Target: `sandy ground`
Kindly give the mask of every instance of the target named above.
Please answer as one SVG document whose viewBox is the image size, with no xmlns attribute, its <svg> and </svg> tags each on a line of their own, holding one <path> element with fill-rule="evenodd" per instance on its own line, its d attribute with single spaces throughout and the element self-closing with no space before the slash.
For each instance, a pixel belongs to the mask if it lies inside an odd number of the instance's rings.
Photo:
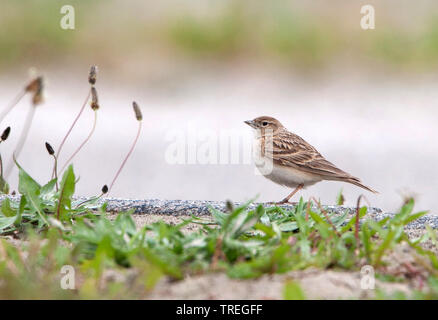
<svg viewBox="0 0 438 320">
<path fill-rule="evenodd" d="M 266 275 L 254 280 L 246 280 L 230 279 L 224 274 L 209 274 L 192 277 L 188 277 L 183 281 L 172 283 L 165 281 L 160 282 L 148 298 L 151 299 L 189 299 L 198 300 L 217 299 L 221 300 L 232 299 L 249 299 L 253 300 L 276 299 L 284 299 L 283 294 L 285 284 L 291 281 L 298 283 L 302 289 L 307 299 L 364 299 L 374 297 L 374 290 L 362 290 L 360 284 L 361 278 L 359 273 L 339 271 L 304 270 L 306 271 L 296 271 L 285 274 Z M 408 285 L 399 283 L 384 283 L 376 280 L 375 288 L 379 288 L 384 290 L 389 293 L 398 291 L 407 292 L 410 290 Z"/>
</svg>

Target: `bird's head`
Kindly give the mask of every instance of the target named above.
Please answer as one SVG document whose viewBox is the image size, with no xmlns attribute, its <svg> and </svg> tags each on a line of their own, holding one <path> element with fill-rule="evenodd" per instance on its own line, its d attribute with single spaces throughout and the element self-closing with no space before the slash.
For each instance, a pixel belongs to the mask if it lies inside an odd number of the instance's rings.
<svg viewBox="0 0 438 320">
<path fill-rule="evenodd" d="M 262 117 L 258 117 L 253 120 L 249 120 L 245 121 L 244 122 L 253 128 L 257 130 L 261 130 L 263 131 L 267 130 L 271 130 L 274 132 L 278 130 L 279 129 L 283 128 L 283 126 L 279 121 L 272 117 L 266 116 L 260 116 Z"/>
</svg>

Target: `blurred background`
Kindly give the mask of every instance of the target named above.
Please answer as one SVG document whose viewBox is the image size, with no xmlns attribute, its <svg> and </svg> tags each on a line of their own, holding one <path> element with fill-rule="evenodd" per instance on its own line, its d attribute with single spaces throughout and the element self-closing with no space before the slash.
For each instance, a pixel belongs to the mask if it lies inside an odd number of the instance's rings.
<svg viewBox="0 0 438 320">
<path fill-rule="evenodd" d="M 73 162 L 79 179 L 77 195 L 98 195 L 103 184 L 110 182 L 134 139 L 137 124 L 130 106 L 135 99 L 143 109 L 144 129 L 137 147 L 112 191 L 113 197 L 224 200 L 242 201 L 258 196 L 259 201 L 279 201 L 290 191 L 255 174 L 253 164 L 225 165 L 173 165 L 165 162 L 165 152 L 170 143 L 165 137 L 169 130 L 187 130 L 188 126 L 203 130 L 234 130 L 247 143 L 252 132 L 242 121 L 262 115 L 274 116 L 293 132 L 303 137 L 332 162 L 379 191 L 380 195 L 373 195 L 357 187 L 335 182 L 322 182 L 302 192 L 305 197 L 312 195 L 331 205 L 342 188 L 348 205 L 354 205 L 359 194 L 364 193 L 372 205 L 396 211 L 406 196 L 416 196 L 418 209 L 433 209 L 437 199 L 438 179 L 437 119 L 438 113 L 438 2 L 432 0 L 340 1 L 306 1 L 184 0 L 140 1 L 102 0 L 86 1 L 2 0 L 0 6 L 0 109 L 5 108 L 29 79 L 29 70 L 34 68 L 46 78 L 46 100 L 36 111 L 29 137 L 18 160 L 27 171 L 41 183 L 45 183 L 51 176 L 52 161 L 44 147 L 44 142 L 49 141 L 56 149 L 81 106 L 89 88 L 87 78 L 90 65 L 97 64 L 99 68 L 97 84 L 101 107 L 95 134 Z M 30 104 L 27 96 L 1 123 L 1 129 L 12 126 L 11 138 L 0 146 L 5 163 L 10 160 Z M 92 126 L 93 114 L 88 106 L 64 148 L 60 161 L 61 165 L 87 135 Z M 376 22 L 374 31 L 360 28 L 361 5 L 374 5 Z M 65 3 L 75 8 L 75 31 L 60 28 L 61 8 Z M 17 189 L 17 172 L 13 171 L 9 178 L 12 190 Z"/>
</svg>

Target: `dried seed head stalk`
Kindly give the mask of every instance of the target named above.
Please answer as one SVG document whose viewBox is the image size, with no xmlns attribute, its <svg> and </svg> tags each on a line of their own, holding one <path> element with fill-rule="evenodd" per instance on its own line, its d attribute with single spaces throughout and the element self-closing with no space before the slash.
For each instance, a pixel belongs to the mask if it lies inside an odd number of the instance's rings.
<svg viewBox="0 0 438 320">
<path fill-rule="evenodd" d="M 37 108 L 33 106 L 30 106 L 27 113 L 22 130 L 15 148 L 14 154 L 17 159 L 21 153 L 22 150 L 25 143 L 32 124 L 35 112 Z M 14 166 L 14 161 L 10 161 L 6 167 L 5 174 L 6 177 L 9 177 L 10 173 L 11 173 Z"/>
<path fill-rule="evenodd" d="M 25 92 L 28 92 L 33 94 L 32 99 L 32 104 L 35 106 L 42 103 L 43 101 L 43 90 L 44 88 L 43 77 L 39 76 L 40 77 L 37 77 L 28 84 L 25 88 Z"/>
<path fill-rule="evenodd" d="M 33 106 L 36 106 L 44 102 L 42 91 L 42 90 L 37 93 L 33 95 L 32 100 Z"/>
<path fill-rule="evenodd" d="M 51 145 L 47 142 L 45 144 L 47 150 L 49 154 L 50 155 L 54 155 L 55 151 L 54 153 L 54 150 Z"/>
<path fill-rule="evenodd" d="M 43 102 L 43 92 L 44 88 L 43 77 L 38 76 L 28 84 L 25 88 L 24 93 L 32 93 L 32 105 L 27 114 L 23 128 L 20 136 L 16 146 L 15 153 L 16 157 L 18 158 L 27 139 L 28 134 L 33 121 L 34 116 L 36 108 L 35 107 Z M 6 170 L 6 177 L 8 177 L 11 172 L 13 168 L 14 163 L 11 161 L 8 166 Z"/>
<path fill-rule="evenodd" d="M 102 190 L 102 194 L 106 194 L 108 191 L 109 190 L 107 185 L 105 184 L 102 188 L 101 192 Z"/>
<path fill-rule="evenodd" d="M 11 129 L 10 127 L 7 127 L 3 132 L 1 136 L 1 140 L 0 142 L 3 141 L 7 140 L 7 139 L 9 136 Z"/>
<path fill-rule="evenodd" d="M 97 91 L 95 88 L 96 87 L 91 87 L 91 95 L 92 99 L 91 104 L 90 103 L 92 109 L 96 111 L 97 109 L 98 111 L 99 107 Z"/>
<path fill-rule="evenodd" d="M 24 89 L 19 92 L 19 93 L 9 104 L 5 109 L 4 108 L 0 114 L 0 124 L 3 120 L 7 115 L 21 100 L 24 96 L 25 96 L 26 92 Z"/>
<path fill-rule="evenodd" d="M 109 188 L 108 193 L 111 191 L 114 184 L 123 168 L 134 149 L 139 138 L 141 132 L 142 126 L 142 114 L 138 105 L 136 102 L 133 102 L 133 106 L 136 118 L 138 121 L 138 128 L 136 136 L 132 145 L 130 149 L 124 159 L 121 165 L 115 175 L 111 183 Z"/>
<path fill-rule="evenodd" d="M 133 104 L 133 108 L 135 113 L 136 118 L 138 121 L 142 121 L 142 114 L 140 109 L 137 103 L 134 100 Z"/>
<path fill-rule="evenodd" d="M 91 66 L 89 74 L 88 81 L 91 85 L 95 85 L 97 77 L 98 67 L 94 65 L 92 66 Z"/>
<path fill-rule="evenodd" d="M 42 86 L 43 79 L 40 75 L 29 82 L 27 86 L 26 84 L 25 90 L 26 92 L 33 93 L 35 94 Z"/>
<path fill-rule="evenodd" d="M 59 157 L 61 151 L 68 137 L 72 131 L 78 120 L 82 114 L 90 98 L 90 96 L 93 92 L 94 91 L 93 99 L 95 103 L 91 105 L 94 111 L 94 107 L 98 107 L 97 93 L 93 86 L 95 84 L 97 76 L 97 72 L 98 70 L 97 66 L 91 66 L 88 78 L 88 82 L 92 85 L 91 89 L 89 90 L 85 100 L 80 110 L 63 139 L 57 151 L 57 157 Z M 52 177 L 53 177 L 55 173 L 53 171 Z"/>
<path fill-rule="evenodd" d="M 61 169 L 61 173 L 79 152 L 90 139 L 94 132 L 96 128 L 97 120 L 97 114 L 98 106 L 97 108 L 93 108 L 93 105 L 92 107 L 94 111 L 94 119 L 92 128 L 90 132 L 86 138 L 75 151 L 65 163 L 62 167 Z M 94 87 L 91 88 L 94 89 Z"/>
<path fill-rule="evenodd" d="M 33 93 L 32 101 L 34 105 L 41 103 L 43 99 L 42 89 L 43 87 L 43 77 L 35 77 L 26 85 L 4 110 L 0 114 L 0 121 L 1 123 L 6 116 L 21 100 L 27 93 Z"/>
<path fill-rule="evenodd" d="M 99 104 L 97 91 L 95 87 L 91 86 L 90 92 L 91 96 L 91 101 L 90 105 L 92 109 L 94 112 L 94 119 L 93 126 L 88 136 L 87 137 L 76 150 L 72 155 L 66 162 L 62 168 L 61 171 L 63 171 L 67 165 L 71 162 L 76 155 L 90 139 L 94 132 L 96 127 L 97 119 L 97 111 L 100 107 Z M 82 109 L 79 114 L 77 118 L 78 118 L 81 113 L 82 113 L 83 109 Z M 92 71 L 90 71 L 90 76 L 93 70 L 92 66 Z"/>
</svg>

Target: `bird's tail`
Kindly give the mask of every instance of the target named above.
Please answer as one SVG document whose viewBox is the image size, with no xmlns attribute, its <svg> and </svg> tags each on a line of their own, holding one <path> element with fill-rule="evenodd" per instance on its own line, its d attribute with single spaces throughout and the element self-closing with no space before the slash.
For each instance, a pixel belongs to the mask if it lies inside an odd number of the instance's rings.
<svg viewBox="0 0 438 320">
<path fill-rule="evenodd" d="M 373 193 L 378 194 L 379 192 L 363 184 L 362 183 L 358 178 L 354 177 L 350 177 L 348 178 L 342 181 L 344 181 L 353 184 L 369 191 Z"/>
</svg>

